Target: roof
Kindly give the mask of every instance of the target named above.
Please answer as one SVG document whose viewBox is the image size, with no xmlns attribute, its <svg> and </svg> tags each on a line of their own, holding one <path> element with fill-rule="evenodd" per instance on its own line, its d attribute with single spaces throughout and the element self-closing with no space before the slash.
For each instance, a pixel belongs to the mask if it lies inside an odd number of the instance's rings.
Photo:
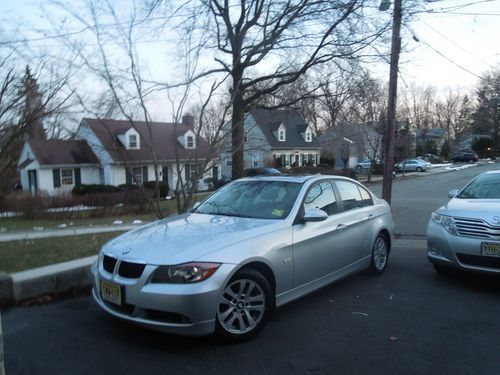
<svg viewBox="0 0 500 375">
<path fill-rule="evenodd" d="M 437 138 L 441 138 L 446 137 L 447 133 L 446 129 L 440 128 L 432 128 L 430 129 L 416 129 L 415 132 L 416 136 L 419 137 Z"/>
<path fill-rule="evenodd" d="M 32 140 L 28 142 L 36 158 L 40 165 L 60 165 L 83 164 L 99 164 L 99 161 L 87 142 L 82 140 L 66 140 L 53 139 L 49 140 Z M 20 164 L 19 169 L 24 164 L 24 162 Z"/>
<path fill-rule="evenodd" d="M 189 160 L 194 158 L 196 151 L 199 159 L 212 158 L 216 155 L 210 155 L 210 148 L 208 143 L 202 139 L 197 140 L 197 145 L 196 149 L 186 149 L 178 143 L 177 138 L 183 135 L 188 131 L 194 129 L 184 124 L 178 124 L 162 122 L 153 122 L 147 123 L 143 121 L 133 121 L 133 127 L 129 120 L 93 119 L 84 118 L 81 122 L 86 124 L 95 134 L 114 162 L 142 162 L 154 160 L 152 149 L 156 151 L 156 159 L 159 161 L 167 161 L 176 160 L 176 145 L 178 145 L 178 155 L 180 160 Z M 128 150 L 118 141 L 118 136 L 123 134 L 131 128 L 134 128 L 140 135 L 140 149 Z M 152 137 L 149 134 L 149 124 L 151 127 Z"/>
<path fill-rule="evenodd" d="M 317 138 L 313 133 L 311 142 L 306 142 L 303 135 L 308 126 L 303 117 L 295 111 L 289 110 L 278 110 L 254 109 L 249 112 L 265 136 L 271 148 L 320 148 L 320 146 Z M 281 124 L 285 125 L 286 133 L 286 141 L 281 143 L 273 133 L 276 132 Z"/>
</svg>

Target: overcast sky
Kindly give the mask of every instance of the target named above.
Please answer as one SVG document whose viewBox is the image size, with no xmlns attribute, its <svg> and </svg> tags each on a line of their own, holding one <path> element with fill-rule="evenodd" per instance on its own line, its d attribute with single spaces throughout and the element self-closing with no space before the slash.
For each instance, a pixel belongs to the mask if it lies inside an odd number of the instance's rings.
<svg viewBox="0 0 500 375">
<path fill-rule="evenodd" d="M 404 50 L 401 58 L 400 73 L 400 87 L 416 82 L 422 85 L 431 84 L 442 90 L 458 87 L 466 89 L 473 87 L 484 72 L 500 66 L 500 0 L 435 0 L 425 5 L 426 12 L 415 14 L 410 24 L 403 29 L 403 40 Z M 43 29 L 45 20 L 39 17 L 39 5 L 45 1 L 10 0 L 0 2 L 1 29 L 9 31 L 19 27 L 19 31 L 31 38 L 47 36 L 48 31 Z M 383 64 L 372 67 L 374 75 L 385 80 L 388 76 L 388 65 Z M 77 0 L 68 0 L 66 4 L 81 3 Z M 37 43 L 53 43 L 49 40 Z M 415 12 L 411 8 L 406 12 Z M 36 26 L 42 30 L 35 31 Z"/>
</svg>

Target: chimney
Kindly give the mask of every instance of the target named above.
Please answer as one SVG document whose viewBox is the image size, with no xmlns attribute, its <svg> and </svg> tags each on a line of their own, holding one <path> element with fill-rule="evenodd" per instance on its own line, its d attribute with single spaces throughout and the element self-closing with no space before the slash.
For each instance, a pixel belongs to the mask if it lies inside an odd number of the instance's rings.
<svg viewBox="0 0 500 375">
<path fill-rule="evenodd" d="M 185 114 L 182 118 L 182 123 L 188 126 L 189 128 L 194 129 L 195 121 L 195 120 L 194 116 L 189 114 Z"/>
</svg>

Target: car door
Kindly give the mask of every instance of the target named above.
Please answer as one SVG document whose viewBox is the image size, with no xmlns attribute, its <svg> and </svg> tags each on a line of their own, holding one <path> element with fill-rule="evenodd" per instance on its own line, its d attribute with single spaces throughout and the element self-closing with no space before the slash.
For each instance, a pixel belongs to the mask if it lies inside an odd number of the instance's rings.
<svg viewBox="0 0 500 375">
<path fill-rule="evenodd" d="M 351 245 L 347 251 L 345 256 L 347 265 L 351 265 L 364 260 L 368 260 L 371 255 L 372 240 L 375 236 L 373 222 L 377 218 L 374 214 L 373 200 L 369 192 L 362 186 L 352 181 L 339 179 L 334 181 L 334 185 L 338 192 L 342 212 L 339 216 L 341 217 L 343 224 L 343 235 L 350 239 Z"/>
<path fill-rule="evenodd" d="M 360 246 L 361 238 L 350 238 L 350 230 L 346 231 L 349 224 L 350 216 L 340 212 L 340 207 L 336 193 L 330 180 L 315 182 L 309 189 L 302 204 L 303 213 L 310 209 L 315 208 L 324 210 L 328 215 L 326 220 L 319 222 L 299 222 L 293 226 L 294 281 L 294 286 L 297 287 L 314 281 L 341 269 L 352 262 L 352 248 Z"/>
</svg>

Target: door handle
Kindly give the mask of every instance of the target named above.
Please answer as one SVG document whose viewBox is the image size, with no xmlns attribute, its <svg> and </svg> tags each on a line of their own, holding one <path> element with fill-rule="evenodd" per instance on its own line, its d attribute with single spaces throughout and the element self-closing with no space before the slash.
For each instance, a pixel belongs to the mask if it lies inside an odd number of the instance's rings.
<svg viewBox="0 0 500 375">
<path fill-rule="evenodd" d="M 338 224 L 335 230 L 337 231 L 341 231 L 345 229 L 346 225 L 342 224 Z"/>
</svg>

